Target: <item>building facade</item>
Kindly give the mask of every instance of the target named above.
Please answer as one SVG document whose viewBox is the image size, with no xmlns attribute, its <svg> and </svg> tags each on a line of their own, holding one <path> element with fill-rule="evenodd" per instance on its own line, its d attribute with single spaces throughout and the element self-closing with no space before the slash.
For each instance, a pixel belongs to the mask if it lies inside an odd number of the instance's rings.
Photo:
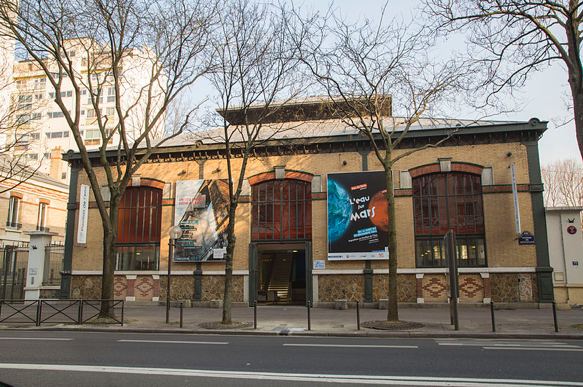
<svg viewBox="0 0 583 387">
<path fill-rule="evenodd" d="M 411 129 L 395 154 L 449 137 L 442 146 L 423 150 L 397 161 L 393 171 L 397 224 L 399 301 L 405 303 L 446 303 L 449 291 L 443 238 L 449 229 L 456 233 L 461 303 L 505 302 L 534 304 L 553 301 L 553 294 L 537 143 L 547 124 L 536 119 L 525 122 L 474 122 L 422 119 Z M 272 138 L 257 148 L 249 162 L 235 225 L 237 239 L 234 258 L 234 302 L 247 305 L 253 302 L 330 305 L 339 300 L 379 305 L 388 297 L 388 253 L 386 247 L 387 212 L 384 200 L 382 169 L 367 139 L 338 120 L 307 116 L 292 125 L 298 129 Z M 222 299 L 224 279 L 225 217 L 227 176 L 223 145 L 200 136 L 179 138 L 161 147 L 139 171 L 121 202 L 118 230 L 118 252 L 115 279 L 116 299 L 162 301 L 166 293 L 170 226 L 180 225 L 184 232 L 174 248 L 172 271 L 172 299 L 193 300 L 203 304 Z M 89 193 L 86 221 L 80 213 L 85 212 L 81 194 L 89 183 L 81 168 L 78 155 L 69 156 L 72 174 L 66 243 L 65 265 L 71 265 L 71 284 L 64 283 L 63 293 L 76 298 L 98 298 L 100 294 L 102 230 L 95 226 L 79 240 L 79 229 L 99 222 L 99 215 Z M 294 106 L 293 119 L 320 111 L 314 102 Z M 242 159 L 234 157 L 235 171 Z"/>
<path fill-rule="evenodd" d="M 551 265 L 554 269 L 553 276 L 554 290 L 556 302 L 559 306 L 568 307 L 576 305 L 583 305 L 583 238 L 581 232 L 581 213 L 583 207 L 547 207 L 546 214 L 548 231 L 549 249 Z"/>
<path fill-rule="evenodd" d="M 154 107 L 164 94 L 157 83 L 149 90 L 149 94 L 144 91 L 151 87 L 152 69 L 157 59 L 147 47 L 128 50 L 120 64 L 119 73 L 119 94 L 116 93 L 111 67 L 108 63 L 106 49 L 90 39 L 66 41 L 66 50 L 73 73 L 77 75 L 80 98 L 80 131 L 85 147 L 90 150 L 99 148 L 103 143 L 97 117 L 100 112 L 106 131 L 114 133 L 108 144 L 117 144 L 120 138 L 117 133 L 118 117 L 116 99 L 118 94 L 124 96 L 119 105 L 127 127 L 128 138 L 132 139 L 141 133 L 147 101 L 146 94 L 151 95 L 150 102 Z M 78 148 L 62 111 L 55 101 L 55 90 L 40 65 L 32 59 L 13 63 L 10 86 L 12 126 L 19 142 L 13 153 L 29 164 L 35 166 L 41 165 L 39 171 L 48 174 L 61 181 L 68 182 L 69 174 L 67 163 L 62 161 L 59 167 L 51 157 L 51 151 L 56 149 L 64 153 L 71 149 L 78 152 Z M 47 63 L 54 79 L 62 78 L 60 94 L 65 105 L 74 118 L 77 94 L 71 81 L 69 72 L 58 74 L 58 67 L 54 60 Z M 152 130 L 156 136 L 161 136 L 164 125 L 162 119 L 158 130 Z M 163 76 L 159 84 L 164 84 Z"/>
</svg>

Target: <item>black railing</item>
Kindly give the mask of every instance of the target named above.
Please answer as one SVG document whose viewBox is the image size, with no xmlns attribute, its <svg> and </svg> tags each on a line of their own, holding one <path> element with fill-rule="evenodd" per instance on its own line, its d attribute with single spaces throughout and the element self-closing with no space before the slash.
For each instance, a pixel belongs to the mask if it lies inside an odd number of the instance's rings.
<svg viewBox="0 0 583 387">
<path fill-rule="evenodd" d="M 44 323 L 63 323 L 84 324 L 89 322 L 95 324 L 119 324 L 123 326 L 124 310 L 125 300 L 79 300 L 43 299 L 41 300 L 0 300 L 0 323 L 34 323 L 37 327 Z M 104 318 L 95 318 L 101 315 L 101 307 L 104 302 L 109 304 L 109 312 L 105 314 Z M 117 310 L 121 313 L 119 318 L 116 314 Z"/>
</svg>

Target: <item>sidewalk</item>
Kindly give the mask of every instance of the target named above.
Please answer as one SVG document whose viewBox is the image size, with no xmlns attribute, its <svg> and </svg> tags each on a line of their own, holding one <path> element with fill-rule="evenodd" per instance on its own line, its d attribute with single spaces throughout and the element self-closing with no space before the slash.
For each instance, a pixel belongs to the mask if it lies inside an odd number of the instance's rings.
<svg viewBox="0 0 583 387">
<path fill-rule="evenodd" d="M 18 329 L 118 331 L 135 332 L 230 334 L 285 335 L 344 336 L 399 337 L 443 337 L 514 338 L 540 338 L 583 339 L 583 309 L 557 310 L 559 333 L 555 333 L 552 309 L 505 309 L 495 310 L 496 333 L 492 332 L 490 308 L 459 308 L 459 331 L 454 331 L 454 326 L 450 324 L 449 308 L 401 308 L 399 314 L 400 320 L 424 323 L 423 328 L 406 331 L 384 331 L 365 328 L 357 329 L 357 320 L 356 309 L 340 310 L 321 308 L 310 309 L 311 321 L 311 328 L 308 332 L 307 308 L 300 306 L 257 306 L 257 329 L 253 328 L 253 308 L 232 308 L 232 321 L 252 323 L 250 327 L 237 329 L 207 329 L 197 326 L 201 323 L 221 321 L 222 309 L 214 308 L 183 308 L 183 328 L 179 327 L 180 309 L 173 307 L 170 312 L 170 324 L 165 324 L 166 306 L 136 306 L 126 303 L 123 327 L 119 325 L 44 325 L 38 328 L 32 326 L 28 327 L 18 324 Z M 385 320 L 387 316 L 387 310 L 369 309 L 360 309 L 360 321 Z M 17 324 L 1 324 L 0 329 L 15 328 Z"/>
</svg>

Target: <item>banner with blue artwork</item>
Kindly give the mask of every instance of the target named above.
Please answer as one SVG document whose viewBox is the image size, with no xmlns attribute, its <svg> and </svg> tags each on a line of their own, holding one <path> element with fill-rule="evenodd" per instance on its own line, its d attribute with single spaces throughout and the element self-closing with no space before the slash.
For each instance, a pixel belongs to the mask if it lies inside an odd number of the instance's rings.
<svg viewBox="0 0 583 387">
<path fill-rule="evenodd" d="M 388 259 L 388 214 L 384 171 L 368 171 L 366 172 L 340 173 L 331 173 L 327 175 L 327 203 L 328 225 L 328 260 L 359 260 Z"/>
<path fill-rule="evenodd" d="M 182 237 L 176 241 L 173 257 L 173 261 L 188 261 L 192 262 L 203 261 L 223 260 L 226 248 L 226 231 L 229 220 L 227 211 L 228 203 L 228 179 L 217 179 L 215 180 L 192 180 L 176 182 L 175 211 L 175 224 L 181 227 L 183 231 Z"/>
</svg>

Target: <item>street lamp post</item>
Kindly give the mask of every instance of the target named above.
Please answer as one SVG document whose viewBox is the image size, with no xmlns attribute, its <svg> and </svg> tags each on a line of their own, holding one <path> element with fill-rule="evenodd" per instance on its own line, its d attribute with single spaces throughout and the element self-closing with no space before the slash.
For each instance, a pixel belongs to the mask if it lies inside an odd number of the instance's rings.
<svg viewBox="0 0 583 387">
<path fill-rule="evenodd" d="M 166 307 L 166 323 L 169 323 L 170 301 L 171 290 L 170 292 L 171 285 L 171 267 L 173 256 L 173 250 L 175 243 L 176 239 L 179 239 L 182 235 L 182 229 L 178 226 L 172 226 L 169 231 L 169 248 L 168 263 L 167 284 Z"/>
</svg>

